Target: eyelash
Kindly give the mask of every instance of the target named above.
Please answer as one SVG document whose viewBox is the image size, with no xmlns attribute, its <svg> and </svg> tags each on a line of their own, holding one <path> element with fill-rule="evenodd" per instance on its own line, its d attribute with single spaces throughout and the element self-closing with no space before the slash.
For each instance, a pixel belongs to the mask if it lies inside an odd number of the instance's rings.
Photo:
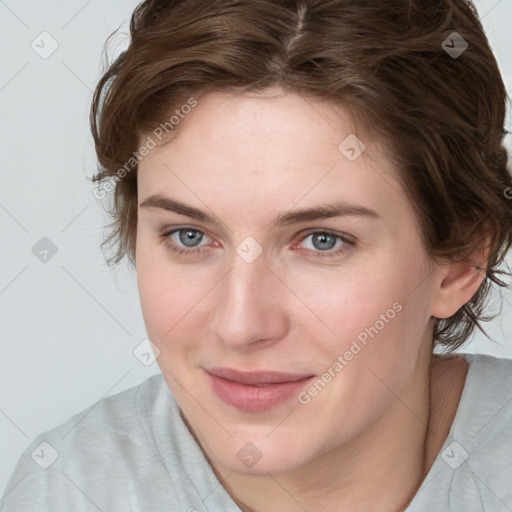
<svg viewBox="0 0 512 512">
<path fill-rule="evenodd" d="M 298 243 L 300 243 L 312 235 L 318 234 L 322 234 L 335 237 L 343 242 L 342 246 L 336 249 L 332 249 L 325 251 L 314 251 L 307 249 L 307 251 L 311 251 L 313 257 L 320 257 L 335 258 L 348 250 L 347 246 L 351 247 L 355 247 L 356 243 L 354 239 L 343 234 L 337 233 L 327 230 L 317 230 L 313 231 L 310 231 L 301 238 Z M 192 231 L 206 235 L 204 231 L 195 228 L 187 227 L 180 227 L 170 230 L 166 229 L 159 235 L 167 244 L 169 249 L 175 254 L 182 256 L 197 256 L 209 249 L 205 246 L 201 246 L 191 249 L 177 246 L 169 240 L 172 234 L 182 231 Z"/>
</svg>

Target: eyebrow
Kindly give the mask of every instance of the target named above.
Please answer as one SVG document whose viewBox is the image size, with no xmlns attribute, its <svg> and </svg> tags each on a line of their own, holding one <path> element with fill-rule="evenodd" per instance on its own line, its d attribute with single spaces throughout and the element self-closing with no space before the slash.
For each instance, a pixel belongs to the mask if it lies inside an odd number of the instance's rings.
<svg viewBox="0 0 512 512">
<path fill-rule="evenodd" d="M 272 228 L 289 225 L 296 223 L 321 220 L 341 216 L 355 216 L 373 218 L 379 218 L 378 213 L 371 209 L 361 205 L 356 205 L 341 201 L 337 201 L 331 204 L 321 205 L 315 207 L 285 212 L 278 215 L 274 221 Z M 218 218 L 196 208 L 171 198 L 157 194 L 150 196 L 138 205 L 142 208 L 149 207 L 153 207 L 180 214 L 210 224 L 223 224 Z"/>
</svg>

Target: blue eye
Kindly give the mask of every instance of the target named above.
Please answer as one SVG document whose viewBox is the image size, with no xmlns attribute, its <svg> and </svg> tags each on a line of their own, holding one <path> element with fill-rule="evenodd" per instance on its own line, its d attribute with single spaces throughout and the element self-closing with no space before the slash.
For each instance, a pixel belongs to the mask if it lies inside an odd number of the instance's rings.
<svg viewBox="0 0 512 512">
<path fill-rule="evenodd" d="M 178 228 L 163 233 L 159 236 L 167 241 L 168 246 L 172 252 L 178 253 L 180 255 L 189 255 L 198 254 L 203 251 L 202 246 L 198 245 L 204 238 L 204 232 L 193 228 Z M 174 235 L 178 235 L 178 240 L 173 240 Z"/>
<path fill-rule="evenodd" d="M 347 236 L 340 234 L 327 231 L 316 231 L 311 232 L 301 239 L 302 244 L 307 239 L 311 238 L 311 247 L 306 250 L 311 251 L 314 257 L 334 257 L 339 256 L 350 248 L 350 247 L 355 245 L 355 241 Z"/>
<path fill-rule="evenodd" d="M 311 240 L 314 250 L 328 250 L 333 249 L 336 245 L 337 240 L 339 237 L 335 235 L 329 233 L 321 232 L 316 232 L 307 236 L 304 240 L 311 237 Z"/>
<path fill-rule="evenodd" d="M 195 243 L 200 243 L 203 237 L 203 233 L 197 230 L 191 229 L 182 229 L 175 232 L 179 234 L 179 241 L 188 247 L 195 247 Z"/>
<path fill-rule="evenodd" d="M 311 239 L 309 246 L 306 251 L 315 257 L 335 257 L 339 256 L 355 245 L 355 240 L 347 235 L 326 231 L 319 230 L 310 232 L 301 238 L 298 245 L 304 243 L 305 240 Z M 185 256 L 195 256 L 210 249 L 206 244 L 200 245 L 204 238 L 209 238 L 204 232 L 198 229 L 187 227 L 181 227 L 165 231 L 159 236 L 165 240 L 168 247 L 173 253 Z"/>
</svg>

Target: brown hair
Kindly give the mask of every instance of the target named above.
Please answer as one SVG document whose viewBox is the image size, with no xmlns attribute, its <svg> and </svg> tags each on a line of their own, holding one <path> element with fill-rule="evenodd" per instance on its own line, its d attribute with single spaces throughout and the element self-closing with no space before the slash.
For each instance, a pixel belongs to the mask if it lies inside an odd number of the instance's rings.
<svg viewBox="0 0 512 512">
<path fill-rule="evenodd" d="M 117 247 L 108 264 L 116 264 L 126 255 L 134 265 L 137 222 L 137 170 L 139 137 L 168 120 L 170 112 L 211 90 L 258 92 L 275 85 L 297 93 L 330 101 L 348 108 L 366 128 L 387 143 L 397 167 L 405 191 L 416 213 L 425 246 L 433 258 L 466 259 L 474 247 L 482 244 L 483 232 L 490 236 L 489 255 L 482 284 L 472 299 L 450 318 L 437 320 L 433 341 L 453 351 L 468 339 L 479 322 L 493 317 L 483 315 L 491 284 L 507 286 L 498 276 L 507 274 L 499 268 L 511 244 L 512 210 L 512 181 L 503 144 L 506 91 L 495 59 L 473 5 L 464 0 L 146 0 L 134 10 L 130 24 L 131 43 L 106 69 L 94 92 L 90 119 L 99 165 L 94 181 L 107 182 L 114 178 L 110 231 L 103 243 Z M 464 49 L 464 40 L 468 47 L 459 55 L 449 52 Z"/>
</svg>

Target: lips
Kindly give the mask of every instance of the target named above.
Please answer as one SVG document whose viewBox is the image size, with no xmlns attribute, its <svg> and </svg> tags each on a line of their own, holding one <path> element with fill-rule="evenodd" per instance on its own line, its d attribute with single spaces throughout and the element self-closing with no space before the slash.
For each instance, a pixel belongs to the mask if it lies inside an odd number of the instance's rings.
<svg viewBox="0 0 512 512">
<path fill-rule="evenodd" d="M 243 372 L 234 369 L 216 367 L 205 370 L 216 395 L 227 404 L 244 411 L 253 412 L 262 412 L 277 406 L 296 395 L 313 379 L 315 375 L 278 372 L 271 371 Z"/>
<path fill-rule="evenodd" d="M 253 372 L 241 372 L 237 370 L 228 368 L 211 368 L 207 370 L 209 374 L 242 384 L 253 385 L 261 385 L 278 384 L 292 382 L 296 382 L 312 376 L 311 374 L 298 374 L 278 372 L 269 371 Z"/>
</svg>

